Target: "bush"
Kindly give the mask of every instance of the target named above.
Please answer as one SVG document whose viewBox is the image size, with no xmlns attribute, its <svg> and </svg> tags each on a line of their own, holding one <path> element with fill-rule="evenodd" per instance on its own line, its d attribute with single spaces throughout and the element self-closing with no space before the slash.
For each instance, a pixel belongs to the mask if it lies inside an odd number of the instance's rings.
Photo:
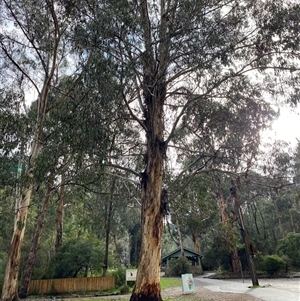
<svg viewBox="0 0 300 301">
<path fill-rule="evenodd" d="M 281 271 L 285 270 L 286 264 L 284 260 L 280 257 L 278 255 L 274 254 L 275 255 L 267 255 L 263 257 L 263 261 L 261 265 L 261 270 L 266 272 L 270 275 L 278 274 Z"/>
<path fill-rule="evenodd" d="M 300 233 L 288 233 L 284 239 L 280 239 L 277 246 L 276 251 L 277 254 L 281 256 L 285 255 L 286 256 L 290 259 L 289 262 L 291 266 L 296 267 L 300 267 L 300 247 L 299 249 L 300 241 Z"/>
<path fill-rule="evenodd" d="M 101 273 L 102 269 L 102 265 L 104 256 L 104 252 L 102 247 L 97 239 L 85 238 L 83 237 L 79 239 L 71 239 L 65 242 L 65 243 L 61 248 L 58 254 L 53 257 L 50 265 L 49 270 L 48 276 L 51 278 L 65 278 L 86 277 L 89 271 L 94 274 Z"/>
<path fill-rule="evenodd" d="M 118 268 L 118 269 L 110 271 L 109 273 L 110 275 L 115 277 L 115 281 L 116 287 L 121 287 L 125 285 L 126 279 L 126 270 L 123 268 Z"/>
<path fill-rule="evenodd" d="M 189 260 L 185 257 L 181 257 L 177 259 L 173 259 L 169 261 L 169 265 L 166 270 L 166 276 L 177 277 L 181 276 L 181 274 L 191 273 L 191 266 Z"/>
<path fill-rule="evenodd" d="M 210 248 L 204 252 L 203 257 L 201 260 L 203 269 L 206 270 L 215 270 L 220 269 L 230 271 L 231 268 L 230 265 L 231 260 L 230 253 L 231 252 L 220 250 Z"/>
<path fill-rule="evenodd" d="M 130 292 L 130 288 L 126 285 L 122 285 L 119 289 L 120 294 L 128 294 Z"/>
</svg>

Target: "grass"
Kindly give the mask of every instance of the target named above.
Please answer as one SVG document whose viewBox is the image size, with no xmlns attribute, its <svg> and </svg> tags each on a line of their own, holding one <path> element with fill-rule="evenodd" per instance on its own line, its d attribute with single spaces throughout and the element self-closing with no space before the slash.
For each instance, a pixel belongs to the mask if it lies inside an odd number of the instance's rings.
<svg viewBox="0 0 300 301">
<path fill-rule="evenodd" d="M 162 290 L 169 288 L 176 287 L 181 287 L 182 285 L 181 279 L 179 278 L 172 278 L 162 277 L 160 281 L 161 289 Z"/>
</svg>

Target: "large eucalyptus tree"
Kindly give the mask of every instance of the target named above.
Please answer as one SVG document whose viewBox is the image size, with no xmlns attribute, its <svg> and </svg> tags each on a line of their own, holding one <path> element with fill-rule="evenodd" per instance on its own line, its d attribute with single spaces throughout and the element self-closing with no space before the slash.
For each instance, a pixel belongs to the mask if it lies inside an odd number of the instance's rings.
<svg viewBox="0 0 300 301">
<path fill-rule="evenodd" d="M 85 50 L 85 55 L 77 56 L 70 42 L 70 34 L 74 20 L 67 6 L 61 1 L 5 1 L 0 2 L 1 20 L 0 51 L 1 55 L 1 77 L 3 85 L 9 86 L 14 85 L 23 95 L 29 93 L 35 94 L 38 101 L 36 113 L 36 119 L 32 133 L 27 139 L 29 151 L 24 174 L 24 183 L 21 189 L 21 194 L 15 212 L 15 225 L 9 249 L 1 300 L 18 300 L 18 279 L 21 250 L 34 182 L 34 172 L 39 154 L 45 142 L 44 125 L 47 113 L 64 101 L 72 92 L 77 83 L 81 79 L 89 60 L 89 52 Z M 61 78 L 67 74 L 72 75 L 67 92 L 62 94 L 50 104 L 48 102 L 49 92 L 56 89 Z"/>
<path fill-rule="evenodd" d="M 51 190 L 58 189 L 58 195 L 56 221 L 56 234 L 55 249 L 57 254 L 63 243 L 63 219 L 64 203 L 71 185 L 76 185 L 91 189 L 102 181 L 103 166 L 107 156 L 108 149 L 115 148 L 113 144 L 113 137 L 120 129 L 121 125 L 116 122 L 118 114 L 111 110 L 113 106 L 118 113 L 117 89 L 113 83 L 105 59 L 95 54 L 90 62 L 93 67 L 86 67 L 86 72 L 74 87 L 72 95 L 68 96 L 60 106 L 52 109 L 44 123 L 43 133 L 47 138 L 37 160 L 34 174 L 39 180 L 39 186 L 48 175 L 56 180 Z M 47 206 L 43 206 L 38 221 L 27 263 L 22 275 L 22 283 L 19 294 L 22 298 L 26 297 L 33 269 L 44 219 Z M 68 93 L 69 86 L 72 81 L 71 77 L 64 77 L 56 89 L 49 93 L 48 102 L 51 106 L 62 94 Z M 36 111 L 36 105 L 35 101 L 29 113 L 32 117 Z M 100 84 L 106 84 L 110 78 L 111 83 L 101 90 Z M 50 197 L 46 193 L 45 200 Z M 81 201 L 86 202 L 87 197 Z"/>
<path fill-rule="evenodd" d="M 130 300 L 161 300 L 159 278 L 163 218 L 162 191 L 166 156 L 175 154 L 167 151 L 176 129 L 180 124 L 188 145 L 190 133 L 198 137 L 200 153 L 203 145 L 212 146 L 208 157 L 205 151 L 190 164 L 193 165 L 202 160 L 203 165 L 221 150 L 230 161 L 231 145 L 224 146 L 224 142 L 240 143 L 233 138 L 238 127 L 244 127 L 244 136 L 249 139 L 241 145 L 235 144 L 235 150 L 243 152 L 253 146 L 250 142 L 257 146 L 258 131 L 264 126 L 268 118 L 264 117 L 270 110 L 265 98 L 268 92 L 274 92 L 276 89 L 270 80 L 268 83 L 261 81 L 274 75 L 272 71 L 281 69 L 296 70 L 295 61 L 288 62 L 289 46 L 287 40 L 276 31 L 273 15 L 277 15 L 284 1 L 248 1 L 224 0 L 184 1 L 171 0 L 151 1 L 134 1 L 118 0 L 106 1 L 82 0 L 81 13 L 82 19 L 89 24 L 89 29 L 94 32 L 85 42 L 103 51 L 115 60 L 118 79 L 123 86 L 123 94 L 124 106 L 130 114 L 135 127 L 140 129 L 140 141 L 132 144 L 132 149 L 138 145 L 144 144 L 144 169 L 140 170 L 142 209 L 142 243 L 136 284 Z M 289 25 L 290 38 L 295 34 L 294 29 L 298 28 L 297 20 L 291 22 L 285 21 L 279 24 L 283 33 Z M 209 126 L 216 115 L 219 121 L 213 128 Z M 122 168 L 133 168 L 128 160 L 122 164 Z M 287 3 L 283 6 L 287 13 L 291 3 Z M 105 31 L 105 36 L 100 39 L 98 34 Z M 230 132 L 231 139 L 225 139 Z"/>
<path fill-rule="evenodd" d="M 142 241 L 137 280 L 130 300 L 161 300 L 159 278 L 162 230 L 165 200 L 162 196 L 166 156 L 173 156 L 174 152 L 170 152 L 171 140 L 175 149 L 182 149 L 183 141 L 188 148 L 193 140 L 198 148 L 194 158 L 181 174 L 195 166 L 194 173 L 212 161 L 216 164 L 224 157 L 223 164 L 236 163 L 232 158 L 232 147 L 226 143 L 234 143 L 234 153 L 247 151 L 258 144 L 258 132 L 268 121 L 269 105 L 266 101 L 267 93 L 279 92 L 274 81 L 265 81 L 274 75 L 273 70 L 294 70 L 293 78 L 297 78 L 296 71 L 299 21 L 289 12 L 291 1 L 261 1 L 214 0 L 194 1 L 162 0 L 158 2 L 142 0 L 134 1 L 125 0 L 35 1 L 21 1 L 15 2 L 3 0 L 1 4 L 4 20 L 18 28 L 14 33 L 10 32 L 11 27 L 7 26 L 8 32 L 1 36 L 1 49 L 21 83 L 26 79 L 36 88 L 39 100 L 37 119 L 26 173 L 27 179 L 17 216 L 17 226 L 13 236 L 2 296 L 3 301 L 17 299 L 16 291 L 19 257 L 33 184 L 33 170 L 44 140 L 43 125 L 47 112 L 71 94 L 75 85 L 82 77 L 84 66 L 90 62 L 90 50 L 102 54 L 112 62 L 109 67 L 115 74 L 115 80 L 124 88 L 122 92 L 127 124 L 123 126 L 126 131 L 136 130 L 135 139 L 127 139 L 125 148 L 118 148 L 118 155 L 106 161 L 109 168 L 116 168 L 116 163 L 124 170 L 131 170 L 134 177 L 140 176 L 142 207 L 141 222 Z M 62 73 L 68 74 L 72 71 L 58 68 L 64 66 L 66 55 L 72 50 L 73 55 L 80 49 L 80 56 L 72 60 L 74 69 L 78 67 L 71 78 L 68 91 L 62 94 L 60 99 L 48 104 L 49 90 L 55 89 Z M 131 159 L 143 154 L 143 166 L 137 171 Z M 247 142 L 240 144 L 243 138 L 236 139 L 234 134 L 242 132 L 237 127 L 243 127 L 243 137 Z M 71 44 L 68 34 L 72 28 L 77 33 Z M 124 134 L 113 137 L 121 146 Z M 245 163 L 251 162 L 251 155 Z M 98 84 L 105 89 L 107 85 Z M 278 16 L 281 21 L 276 23 Z"/>
</svg>

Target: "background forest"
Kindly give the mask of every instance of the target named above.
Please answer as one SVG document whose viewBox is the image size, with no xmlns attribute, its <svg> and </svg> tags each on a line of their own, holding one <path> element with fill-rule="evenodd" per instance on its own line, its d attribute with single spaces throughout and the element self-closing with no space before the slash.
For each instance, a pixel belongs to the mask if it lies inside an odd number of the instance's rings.
<svg viewBox="0 0 300 301">
<path fill-rule="evenodd" d="M 203 254 L 203 269 L 240 273 L 240 260 L 244 270 L 248 269 L 242 236 L 240 211 L 247 230 L 258 271 L 271 274 L 300 269 L 300 141 L 294 147 L 281 140 L 269 145 L 261 139 L 263 133 L 279 115 L 274 105 L 296 107 L 299 100 L 299 5 L 291 1 L 264 1 L 262 6 L 251 1 L 162 1 L 160 5 L 153 1 L 4 1 L 0 2 L 0 229 L 0 288 L 6 276 L 18 272 L 20 293 L 25 296 L 30 279 L 107 275 L 111 270 L 136 265 L 145 253 L 141 228 L 148 229 L 146 216 L 153 214 L 151 233 L 162 237 L 162 256 L 182 245 Z M 7 266 L 8 258 L 20 259 L 18 268 Z"/>
</svg>

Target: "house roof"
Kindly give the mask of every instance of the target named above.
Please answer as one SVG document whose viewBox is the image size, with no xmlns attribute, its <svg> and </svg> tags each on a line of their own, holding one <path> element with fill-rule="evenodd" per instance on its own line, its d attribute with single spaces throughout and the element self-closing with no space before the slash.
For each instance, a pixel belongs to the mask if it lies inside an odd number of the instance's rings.
<svg viewBox="0 0 300 301">
<path fill-rule="evenodd" d="M 170 258 L 176 258 L 181 257 L 181 249 L 180 247 L 175 250 L 171 252 L 162 258 L 162 261 L 165 261 Z M 202 255 L 201 254 L 194 251 L 190 249 L 184 247 L 184 256 L 189 257 L 200 257 L 201 259 Z"/>
</svg>

